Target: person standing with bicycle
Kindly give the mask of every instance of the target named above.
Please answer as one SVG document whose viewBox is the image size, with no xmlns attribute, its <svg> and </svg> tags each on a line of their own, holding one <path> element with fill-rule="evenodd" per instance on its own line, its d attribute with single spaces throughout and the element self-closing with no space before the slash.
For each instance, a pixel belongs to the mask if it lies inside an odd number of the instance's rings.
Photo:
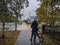
<svg viewBox="0 0 60 45">
<path fill-rule="evenodd" d="M 32 30 L 31 39 L 30 38 L 31 42 L 34 35 L 34 43 L 36 41 L 36 37 L 37 35 L 40 39 L 40 36 L 38 34 L 38 24 L 37 20 L 34 20 L 31 25 Z"/>
</svg>

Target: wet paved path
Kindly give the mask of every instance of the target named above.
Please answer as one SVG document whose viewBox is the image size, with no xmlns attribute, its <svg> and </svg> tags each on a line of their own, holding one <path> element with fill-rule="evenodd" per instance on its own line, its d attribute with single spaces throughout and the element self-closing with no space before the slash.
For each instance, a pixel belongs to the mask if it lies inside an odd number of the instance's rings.
<svg viewBox="0 0 60 45">
<path fill-rule="evenodd" d="M 23 29 L 25 30 L 21 30 L 21 31 L 17 39 L 16 45 L 34 45 L 30 43 L 32 42 L 30 40 L 31 34 L 31 30 L 30 25 L 26 25 L 24 26 L 25 28 L 22 27 L 22 29 Z M 37 41 L 38 43 L 38 39 L 37 37 Z"/>
<path fill-rule="evenodd" d="M 33 45 L 33 43 L 31 44 L 30 38 L 31 34 L 31 30 L 22 30 L 17 40 L 16 45 Z M 39 42 L 38 41 L 38 37 L 36 41 L 38 44 Z"/>
<path fill-rule="evenodd" d="M 24 30 L 22 30 L 17 40 L 17 41 L 16 45 L 31 45 L 30 40 L 29 41 L 30 37 L 30 31 Z"/>
</svg>

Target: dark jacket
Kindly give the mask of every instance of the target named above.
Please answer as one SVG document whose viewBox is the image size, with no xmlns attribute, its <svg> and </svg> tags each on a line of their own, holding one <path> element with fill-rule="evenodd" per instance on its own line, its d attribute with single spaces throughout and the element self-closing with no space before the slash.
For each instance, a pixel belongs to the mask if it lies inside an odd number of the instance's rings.
<svg viewBox="0 0 60 45">
<path fill-rule="evenodd" d="M 38 30 L 38 25 L 37 21 L 34 21 L 31 26 L 32 30 L 32 31 L 37 32 Z"/>
</svg>

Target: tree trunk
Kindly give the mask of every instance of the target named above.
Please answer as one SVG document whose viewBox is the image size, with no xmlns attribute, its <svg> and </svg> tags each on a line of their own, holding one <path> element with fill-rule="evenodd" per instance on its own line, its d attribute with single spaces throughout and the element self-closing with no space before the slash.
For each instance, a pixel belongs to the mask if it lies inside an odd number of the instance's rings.
<svg viewBox="0 0 60 45">
<path fill-rule="evenodd" d="M 17 22 L 15 22 L 15 32 L 17 29 Z"/>
<path fill-rule="evenodd" d="M 4 36 L 5 31 L 4 33 L 5 27 L 5 22 L 3 22 L 3 29 L 1 38 L 2 38 L 4 42 L 5 38 L 5 34 Z"/>
<path fill-rule="evenodd" d="M 5 22 L 3 22 L 3 32 L 2 32 L 4 35 L 5 26 Z"/>
<path fill-rule="evenodd" d="M 15 26 L 15 32 L 17 30 L 17 26 L 18 16 L 16 15 Z"/>
</svg>

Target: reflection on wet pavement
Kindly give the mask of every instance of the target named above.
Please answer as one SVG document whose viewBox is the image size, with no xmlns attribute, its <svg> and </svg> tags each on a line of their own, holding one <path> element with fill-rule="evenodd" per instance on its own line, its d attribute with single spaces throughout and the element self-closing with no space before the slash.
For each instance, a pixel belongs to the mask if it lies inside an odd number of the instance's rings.
<svg viewBox="0 0 60 45">
<path fill-rule="evenodd" d="M 40 43 L 38 39 L 38 37 L 35 44 L 33 41 L 31 43 L 30 38 L 31 34 L 31 30 L 22 30 L 21 33 L 20 33 L 16 43 L 16 45 L 40 45 Z"/>
<path fill-rule="evenodd" d="M 31 42 L 31 45 L 41 45 L 41 42 Z"/>
</svg>

